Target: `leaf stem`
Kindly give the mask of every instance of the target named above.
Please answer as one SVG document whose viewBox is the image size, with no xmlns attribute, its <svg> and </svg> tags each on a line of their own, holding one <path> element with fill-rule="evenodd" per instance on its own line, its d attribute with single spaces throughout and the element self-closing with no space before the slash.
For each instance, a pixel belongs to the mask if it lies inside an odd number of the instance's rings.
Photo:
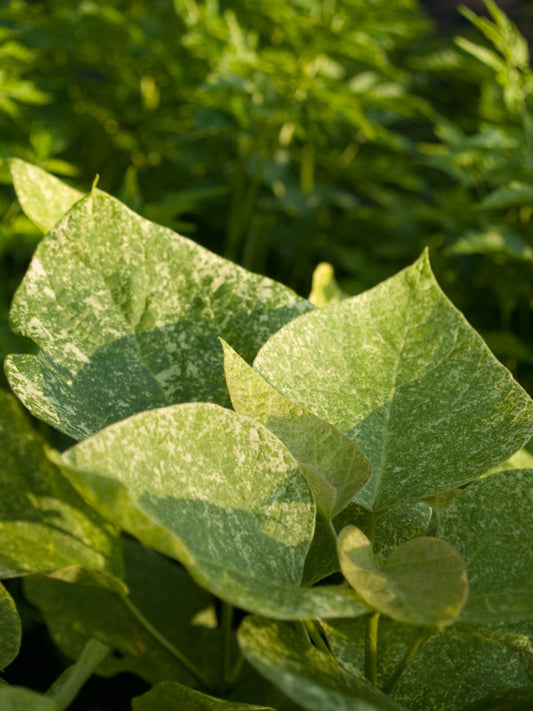
<svg viewBox="0 0 533 711">
<path fill-rule="evenodd" d="M 221 607 L 220 620 L 222 631 L 222 652 L 223 674 L 223 681 L 228 684 L 231 676 L 231 649 L 233 613 L 234 609 L 232 605 L 223 601 L 222 600 Z"/>
<path fill-rule="evenodd" d="M 392 675 L 382 688 L 383 692 L 389 694 L 394 690 L 400 678 L 414 657 L 421 645 L 427 638 L 430 634 L 430 630 L 426 628 L 420 628 L 419 634 L 415 638 L 412 644 L 407 650 Z"/>
<path fill-rule="evenodd" d="M 163 635 L 159 632 L 132 601 L 129 596 L 123 596 L 122 599 L 126 607 L 144 628 L 173 656 L 174 656 L 205 689 L 210 689 L 210 684 L 196 665 L 192 662 Z"/>
<path fill-rule="evenodd" d="M 316 626 L 316 621 L 308 620 L 304 622 L 307 631 L 311 640 L 318 649 L 328 655 L 332 655 L 326 643 L 318 630 Z"/>
<path fill-rule="evenodd" d="M 366 677 L 375 687 L 377 684 L 377 660 L 378 638 L 378 628 L 380 615 L 381 613 L 376 611 L 368 617 L 367 624 L 365 646 L 365 660 L 364 664 Z"/>
</svg>

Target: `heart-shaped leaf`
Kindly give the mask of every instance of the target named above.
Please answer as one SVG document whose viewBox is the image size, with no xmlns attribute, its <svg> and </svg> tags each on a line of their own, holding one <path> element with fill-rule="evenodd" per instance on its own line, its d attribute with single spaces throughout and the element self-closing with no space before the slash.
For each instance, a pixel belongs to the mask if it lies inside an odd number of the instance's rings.
<svg viewBox="0 0 533 711">
<path fill-rule="evenodd" d="M 21 637 L 22 632 L 20 619 L 14 601 L 4 586 L 0 584 L 0 672 L 15 659 L 20 649 Z"/>
<path fill-rule="evenodd" d="M 398 546 L 382 565 L 378 565 L 373 552 L 371 542 L 362 531 L 354 526 L 346 526 L 338 537 L 338 547 L 341 570 L 348 581 L 360 596 L 372 607 L 398 621 L 413 625 L 442 627 L 455 621 L 466 599 L 468 591 L 464 566 L 460 556 L 450 545 L 436 538 L 425 537 L 412 539 Z"/>
<path fill-rule="evenodd" d="M 84 569 L 100 573 L 108 586 L 124 591 L 125 587 L 120 581 L 123 572 L 121 545 L 118 528 L 103 519 L 82 498 L 58 469 L 45 456 L 42 439 L 31 426 L 14 397 L 0 389 L 0 488 L 4 494 L 0 497 L 0 577 L 6 578 L 38 572 L 54 572 L 58 576 L 69 580 L 89 575 Z"/>
<path fill-rule="evenodd" d="M 111 423 L 147 409 L 185 401 L 228 402 L 223 370 L 222 350 L 217 339 L 222 336 L 250 361 L 271 333 L 312 306 L 279 283 L 251 273 L 163 227 L 141 218 L 116 200 L 95 189 L 77 204 L 39 245 L 27 273 L 14 298 L 10 316 L 13 330 L 34 339 L 40 349 L 37 355 L 12 355 L 6 360 L 6 372 L 13 389 L 33 414 L 79 440 Z"/>
<path fill-rule="evenodd" d="M 516 470 L 496 473 L 471 484 L 458 494 L 448 508 L 444 509 L 438 531 L 439 535 L 457 549 L 464 560 L 469 579 L 470 590 L 468 599 L 460 618 L 473 623 L 495 623 L 505 621 L 533 620 L 533 548 L 531 544 L 531 534 L 533 526 L 533 470 Z"/>
<path fill-rule="evenodd" d="M 274 622 L 255 617 L 247 617 L 238 631 L 239 642 L 244 655 L 250 664 L 259 672 L 305 709 L 315 711 L 406 711 L 406 709 L 372 685 L 362 676 L 349 673 L 338 664 L 332 656 L 327 655 L 309 644 L 309 640 L 287 624 Z"/>
<path fill-rule="evenodd" d="M 144 412 L 111 426 L 69 450 L 58 459 L 73 484 L 94 507 L 147 545 L 176 558 L 186 566 L 198 583 L 231 604 L 278 618 L 309 618 L 317 616 L 347 616 L 364 613 L 364 607 L 349 590 L 342 588 L 300 588 L 306 556 L 313 536 L 315 520 L 315 504 L 309 487 L 297 462 L 283 444 L 265 427 L 249 418 L 213 404 L 190 403 Z"/>
<path fill-rule="evenodd" d="M 253 705 L 218 699 L 177 683 L 173 682 L 161 682 L 153 687 L 147 693 L 132 700 L 132 707 L 133 711 L 189 711 L 275 711 L 270 707 Z"/>
<path fill-rule="evenodd" d="M 20 159 L 14 158 L 10 160 L 10 168 L 17 197 L 22 209 L 31 221 L 46 234 L 71 208 L 78 201 L 83 198 L 84 194 L 68 185 L 54 176 L 35 165 L 30 164 Z"/>
<path fill-rule="evenodd" d="M 423 255 L 414 265 L 367 292 L 300 317 L 272 336 L 259 352 L 253 365 L 277 391 L 329 422 L 355 440 L 371 461 L 373 475 L 357 500 L 370 510 L 379 510 L 403 502 L 414 502 L 471 481 L 508 457 L 529 440 L 533 431 L 533 405 L 530 398 L 492 354 L 460 313 L 442 293 L 430 269 L 427 255 Z"/>
</svg>

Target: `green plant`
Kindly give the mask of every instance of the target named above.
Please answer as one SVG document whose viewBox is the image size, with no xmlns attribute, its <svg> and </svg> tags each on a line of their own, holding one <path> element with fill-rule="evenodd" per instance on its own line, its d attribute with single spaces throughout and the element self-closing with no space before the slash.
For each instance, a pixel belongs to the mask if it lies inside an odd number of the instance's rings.
<svg viewBox="0 0 533 711">
<path fill-rule="evenodd" d="M 11 587 L 10 579 L 24 577 L 24 597 L 45 620 L 54 643 L 73 662 L 44 695 L 30 688 L 0 684 L 1 708 L 54 711 L 67 708 L 91 673 L 111 676 L 127 670 L 145 680 L 150 690 L 132 700 L 133 711 L 165 709 L 312 709 L 428 710 L 527 709 L 533 700 L 531 547 L 532 457 L 524 448 L 533 433 L 533 402 L 438 287 L 425 252 L 414 264 L 368 292 L 318 308 L 280 284 L 256 275 L 139 216 L 95 187 L 82 199 L 39 168 L 15 160 L 12 168 L 20 204 L 32 220 L 49 228 L 11 305 L 12 328 L 35 342 L 34 352 L 8 356 L 5 369 L 12 388 L 31 413 L 76 440 L 63 452 L 51 448 L 33 428 L 11 394 L 1 392 L 1 438 L 0 570 L 9 587 L 0 587 L 1 666 L 6 667 L 17 655 L 22 630 L 13 594 L 22 608 L 23 596 Z"/>
</svg>

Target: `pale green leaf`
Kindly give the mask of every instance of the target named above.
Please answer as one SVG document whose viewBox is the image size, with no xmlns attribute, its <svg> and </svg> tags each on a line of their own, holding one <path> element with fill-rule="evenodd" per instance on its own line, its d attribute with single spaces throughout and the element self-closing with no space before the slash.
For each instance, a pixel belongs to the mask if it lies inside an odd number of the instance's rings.
<svg viewBox="0 0 533 711">
<path fill-rule="evenodd" d="M 56 466 L 48 460 L 43 449 L 44 442 L 32 427 L 15 398 L 4 391 L 0 391 L 0 486 L 2 493 L 0 500 L 0 577 L 6 578 L 37 572 L 52 572 L 67 579 L 86 578 L 91 574 L 82 570 L 94 571 L 113 588 L 125 589 L 120 580 L 122 574 L 122 555 L 118 529 L 100 517 L 95 510 L 89 507 Z"/>
<path fill-rule="evenodd" d="M 508 457 L 530 439 L 533 429 L 533 403 L 439 288 L 429 266 L 427 255 L 423 255 L 414 265 L 363 294 L 299 317 L 272 336 L 260 351 L 253 365 L 274 388 L 347 434 L 359 445 L 371 462 L 373 475 L 357 500 L 367 508 L 377 510 L 403 502 L 412 502 L 453 488 L 474 479 Z"/>
<path fill-rule="evenodd" d="M 212 598 L 208 593 L 197 586 L 183 568 L 132 540 L 126 540 L 124 549 L 126 569 L 125 579 L 131 592 L 127 599 L 104 588 L 90 588 L 44 577 L 26 578 L 24 587 L 26 596 L 40 611 L 57 646 L 71 659 L 77 659 L 90 639 L 94 638 L 116 651 L 99 665 L 98 673 L 107 676 L 127 671 L 137 674 L 152 684 L 166 679 L 180 681 L 187 684 L 195 684 L 199 681 L 184 664 L 180 654 L 202 671 L 204 676 L 215 685 L 221 682 L 219 653 L 221 640 Z"/>
<path fill-rule="evenodd" d="M 533 619 L 533 548 L 531 544 L 531 533 L 533 526 L 533 470 L 516 470 L 496 473 L 471 484 L 459 494 L 443 513 L 437 534 L 455 547 L 461 555 L 465 563 L 470 585 L 469 597 L 461 615 L 462 620 L 474 623 L 485 623 Z"/>
<path fill-rule="evenodd" d="M 457 618 L 466 599 L 468 590 L 463 562 L 457 552 L 449 545 L 438 539 L 426 537 L 413 539 L 399 545 L 381 565 L 377 563 L 369 540 L 362 531 L 354 526 L 348 526 L 341 531 L 338 540 L 338 547 L 341 570 L 352 587 L 373 608 L 400 622 L 414 625 L 443 627 L 452 623 Z"/>
<path fill-rule="evenodd" d="M 528 685 L 528 678 L 521 665 L 518 653 L 496 643 L 482 638 L 458 633 L 454 626 L 425 637 L 410 663 L 390 692 L 392 697 L 409 708 L 418 711 L 456 711 L 493 693 L 506 688 L 520 688 Z M 380 687 L 387 689 L 405 655 L 417 640 L 421 630 L 383 617 L 380 621 L 378 632 L 377 680 Z M 333 654 L 346 669 L 353 673 L 360 673 L 365 664 L 365 639 L 366 631 L 365 618 L 351 620 L 336 620 L 324 622 L 322 626 Z"/>
<path fill-rule="evenodd" d="M 237 412 L 249 416 L 262 423 L 284 443 L 302 466 L 319 506 L 326 516 L 335 516 L 352 501 L 371 475 L 370 464 L 363 452 L 347 437 L 330 424 L 312 414 L 304 408 L 279 394 L 227 344 L 223 342 L 225 375 L 233 407 Z"/>
<path fill-rule="evenodd" d="M 273 711 L 272 707 L 260 706 L 222 700 L 174 682 L 163 682 L 156 685 L 145 694 L 132 700 L 132 711 L 237 711 Z"/>
<path fill-rule="evenodd" d="M 13 330 L 34 339 L 40 349 L 37 355 L 12 355 L 6 360 L 6 372 L 13 389 L 33 414 L 78 439 L 83 439 L 111 423 L 147 409 L 185 401 L 211 401 L 223 404 L 229 400 L 224 380 L 222 350 L 217 337 L 223 337 L 251 361 L 262 343 L 289 320 L 313 307 L 279 283 L 251 273 L 163 227 L 141 218 L 116 200 L 95 189 L 92 194 L 80 201 L 39 245 L 27 273 L 14 298 L 10 316 Z"/>
<path fill-rule="evenodd" d="M 13 661 L 18 654 L 21 642 L 21 623 L 14 600 L 4 586 L 0 583 L 0 672 Z"/>
<path fill-rule="evenodd" d="M 309 297 L 310 302 L 319 308 L 321 308 L 331 303 L 335 303 L 343 298 L 343 294 L 334 277 L 334 270 L 331 264 L 323 262 L 319 264 L 315 269 L 313 273 L 312 284 L 312 288 Z"/>
<path fill-rule="evenodd" d="M 61 711 L 55 700 L 23 687 L 13 686 L 0 686 L 0 708 L 4 711 Z"/>
<path fill-rule="evenodd" d="M 10 161 L 10 167 L 16 194 L 22 209 L 31 221 L 45 233 L 51 230 L 71 208 L 78 201 L 84 197 L 83 193 L 69 186 L 62 181 L 37 166 L 28 163 L 20 159 L 15 158 Z"/>
<path fill-rule="evenodd" d="M 291 626 L 255 617 L 247 617 L 238 631 L 239 642 L 244 655 L 250 664 L 292 699 L 306 709 L 316 711 L 405 711 L 405 708 L 373 686 L 363 676 L 349 673 L 332 658 L 309 644 L 308 639 Z"/>
<path fill-rule="evenodd" d="M 198 583 L 231 604 L 278 618 L 308 618 L 318 616 L 346 616 L 363 613 L 364 609 L 349 590 L 341 588 L 300 589 L 306 556 L 313 536 L 315 521 L 315 504 L 307 482 L 297 462 L 283 444 L 265 427 L 249 418 L 213 404 L 190 403 L 144 412 L 111 426 L 69 450 L 58 459 L 73 484 L 98 511 L 146 544 L 182 562 Z"/>
</svg>

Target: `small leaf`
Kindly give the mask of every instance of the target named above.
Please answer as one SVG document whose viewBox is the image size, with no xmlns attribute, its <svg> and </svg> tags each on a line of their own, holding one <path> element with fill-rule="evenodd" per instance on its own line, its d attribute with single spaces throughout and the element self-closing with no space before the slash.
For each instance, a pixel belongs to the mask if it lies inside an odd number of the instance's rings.
<svg viewBox="0 0 533 711">
<path fill-rule="evenodd" d="M 22 631 L 20 619 L 14 601 L 4 586 L 0 584 L 0 672 L 17 657 L 20 648 Z"/>
<path fill-rule="evenodd" d="M 503 255 L 510 258 L 528 262 L 533 262 L 533 249 L 529 243 L 516 232 L 509 228 L 495 226 L 488 230 L 477 232 L 469 231 L 453 243 L 449 250 L 453 254 L 488 254 Z"/>
<path fill-rule="evenodd" d="M 10 163 L 10 167 L 16 194 L 22 209 L 32 222 L 45 233 L 49 232 L 73 206 L 77 202 L 84 197 L 83 193 L 69 186 L 62 181 L 40 168 L 17 158 L 13 158 Z"/>
<path fill-rule="evenodd" d="M 523 470 L 498 472 L 471 484 L 460 493 L 443 513 L 438 531 L 439 536 L 456 548 L 464 560 L 470 583 L 469 597 L 461 615 L 461 620 L 473 623 L 489 624 L 504 621 L 529 620 L 533 618 L 533 549 L 531 545 L 531 533 L 533 521 L 533 470 Z"/>
<path fill-rule="evenodd" d="M 311 645 L 308 640 L 291 626 L 255 617 L 247 617 L 242 624 L 238 633 L 239 642 L 244 656 L 257 671 L 277 686 L 289 697 L 306 709 L 313 711 L 405 711 L 406 709 L 372 685 L 361 676 L 349 673 L 339 665 L 332 656 L 327 655 Z"/>
<path fill-rule="evenodd" d="M 132 711 L 241 711 L 274 711 L 271 707 L 251 705 L 218 699 L 177 683 L 173 682 L 161 682 L 153 687 L 145 694 L 132 700 Z"/>
<path fill-rule="evenodd" d="M 404 502 L 415 502 L 471 481 L 511 455 L 528 441 L 533 431 L 533 402 L 505 368 L 497 362 L 483 341 L 442 293 L 430 269 L 427 255 L 423 255 L 414 265 L 363 294 L 306 314 L 281 329 L 260 349 L 253 366 L 277 391 L 329 422 L 354 440 L 370 460 L 373 474 L 356 501 L 374 512 Z"/>
<path fill-rule="evenodd" d="M 83 439 L 109 424 L 141 411 L 184 401 L 213 401 L 223 404 L 228 401 L 219 336 L 230 342 L 250 361 L 262 343 L 290 319 L 313 307 L 283 285 L 249 272 L 165 228 L 144 220 L 113 198 L 95 189 L 69 212 L 40 243 L 12 304 L 10 317 L 13 330 L 33 339 L 39 345 L 38 355 L 12 355 L 6 359 L 6 372 L 13 389 L 33 414 L 75 438 Z"/>
<path fill-rule="evenodd" d="M 367 481 L 371 473 L 370 464 L 364 454 L 353 442 L 334 427 L 278 393 L 227 344 L 223 342 L 225 373 L 232 404 L 236 412 L 247 415 L 262 423 L 284 443 L 302 466 L 319 506 L 327 518 L 335 516 L 350 503 Z"/>
<path fill-rule="evenodd" d="M 317 307 L 321 308 L 331 303 L 335 303 L 343 298 L 343 294 L 335 279 L 332 265 L 328 263 L 321 263 L 315 269 L 313 273 L 311 294 L 309 296 L 309 301 Z"/>
<path fill-rule="evenodd" d="M 4 711 L 61 711 L 55 700 L 31 690 L 23 687 L 13 686 L 0 686 L 0 708 Z"/>
<path fill-rule="evenodd" d="M 466 574 L 461 558 L 451 546 L 436 538 L 417 538 L 403 543 L 379 566 L 375 559 L 370 541 L 361 530 L 352 525 L 341 530 L 338 540 L 338 546 L 341 569 L 348 582 L 370 606 L 400 622 L 414 625 L 443 627 L 452 623 L 458 616 L 467 596 Z"/>
<path fill-rule="evenodd" d="M 73 484 L 96 509 L 147 545 L 182 562 L 199 584 L 231 604 L 275 617 L 306 619 L 317 616 L 364 614 L 364 607 L 348 589 L 328 587 L 308 589 L 300 588 L 307 553 L 312 540 L 315 522 L 315 504 L 304 475 L 286 447 L 267 429 L 249 418 L 212 404 L 190 403 L 145 412 L 113 425 L 69 450 L 58 459 Z"/>
<path fill-rule="evenodd" d="M 4 492 L 0 499 L 0 577 L 6 578 L 38 572 L 50 572 L 67 579 L 86 578 L 91 573 L 83 572 L 83 568 L 101 575 L 110 587 L 123 590 L 121 542 L 118 529 L 103 519 L 85 502 L 59 470 L 46 458 L 43 448 L 44 442 L 31 426 L 15 398 L 2 390 L 0 396 L 0 489 Z"/>
</svg>

